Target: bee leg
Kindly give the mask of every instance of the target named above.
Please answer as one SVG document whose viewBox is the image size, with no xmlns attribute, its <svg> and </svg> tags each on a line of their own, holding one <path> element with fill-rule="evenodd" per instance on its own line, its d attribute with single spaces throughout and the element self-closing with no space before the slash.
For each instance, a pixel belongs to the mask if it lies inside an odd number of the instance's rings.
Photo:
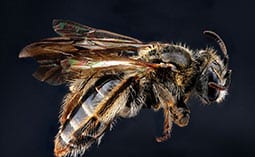
<svg viewBox="0 0 255 157">
<path fill-rule="evenodd" d="M 156 141 L 159 142 L 163 142 L 170 138 L 170 135 L 172 127 L 172 119 L 170 115 L 170 111 L 166 108 L 164 108 L 164 124 L 163 131 L 163 135 L 159 137 L 156 137 Z"/>
<path fill-rule="evenodd" d="M 175 106 L 170 108 L 170 110 L 172 114 L 171 115 L 174 123 L 181 127 L 184 127 L 188 125 L 190 117 L 190 111 L 186 104 L 182 101 L 179 101 Z"/>
</svg>

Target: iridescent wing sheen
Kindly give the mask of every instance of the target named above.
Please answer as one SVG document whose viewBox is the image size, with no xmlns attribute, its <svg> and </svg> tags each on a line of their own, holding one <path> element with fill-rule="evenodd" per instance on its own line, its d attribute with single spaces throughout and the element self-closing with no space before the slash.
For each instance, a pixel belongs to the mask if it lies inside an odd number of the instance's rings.
<svg viewBox="0 0 255 157">
<path fill-rule="evenodd" d="M 73 79 L 88 76 L 90 75 L 80 75 L 89 71 L 101 68 L 120 68 L 119 66 L 124 65 L 134 69 L 136 65 L 140 64 L 140 66 L 147 66 L 136 59 L 131 59 L 132 56 L 137 56 L 138 51 L 139 47 L 119 47 L 107 48 L 99 50 L 91 50 L 85 49 L 75 45 L 77 41 L 66 37 L 56 37 L 43 40 L 39 42 L 32 43 L 24 48 L 19 55 L 20 58 L 32 57 L 35 58 L 40 65 L 38 69 L 33 75 L 39 80 L 44 81 L 52 85 L 57 85 L 65 83 Z"/>
<path fill-rule="evenodd" d="M 63 64 L 66 68 L 65 63 L 69 63 L 74 60 L 78 62 L 83 61 L 94 60 L 90 62 L 95 62 L 107 60 L 114 60 L 115 63 L 105 63 L 108 65 L 114 64 L 116 65 L 122 65 L 124 64 L 117 64 L 115 61 L 122 60 L 128 60 L 129 57 L 133 56 L 138 55 L 138 49 L 150 46 L 150 44 L 145 44 L 133 38 L 118 34 L 102 30 L 95 29 L 90 27 L 69 21 L 59 20 L 53 20 L 53 27 L 56 32 L 63 37 L 55 37 L 42 40 L 42 41 L 33 43 L 27 46 L 20 52 L 19 57 L 21 58 L 32 57 L 36 59 L 40 65 L 38 69 L 33 75 L 39 80 L 44 81 L 52 85 L 57 85 L 65 83 L 70 80 L 81 77 L 75 72 L 66 70 L 63 66 Z M 130 61 L 125 61 L 125 64 Z M 100 64 L 103 62 L 98 63 Z"/>
<path fill-rule="evenodd" d="M 55 19 L 57 20 L 53 20 L 53 29 L 60 35 L 65 37 L 69 37 L 75 39 L 85 39 L 80 42 L 77 42 L 76 45 L 82 47 L 90 49 L 103 49 L 111 47 L 135 46 L 138 46 L 144 43 L 134 38 L 119 34 L 111 32 L 104 30 L 97 29 L 87 26 L 76 23 L 71 21 L 63 20 Z"/>
</svg>

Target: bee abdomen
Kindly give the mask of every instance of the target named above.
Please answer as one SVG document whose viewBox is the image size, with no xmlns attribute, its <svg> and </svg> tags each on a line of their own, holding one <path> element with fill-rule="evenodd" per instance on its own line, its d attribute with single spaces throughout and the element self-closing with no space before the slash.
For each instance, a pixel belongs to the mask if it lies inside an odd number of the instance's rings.
<svg viewBox="0 0 255 157">
<path fill-rule="evenodd" d="M 109 77 L 99 79 L 94 85 L 93 84 L 90 88 L 84 95 L 82 99 L 80 104 L 67 116 L 67 119 L 56 137 L 55 144 L 55 153 L 58 157 L 62 156 L 66 156 L 72 152 L 82 154 L 81 150 L 85 150 L 92 144 L 102 137 L 104 131 L 111 125 L 102 122 L 95 111 L 97 107 L 102 109 L 101 105 L 104 100 L 111 96 L 109 93 L 120 83 L 120 79 L 113 78 L 109 79 Z"/>
</svg>

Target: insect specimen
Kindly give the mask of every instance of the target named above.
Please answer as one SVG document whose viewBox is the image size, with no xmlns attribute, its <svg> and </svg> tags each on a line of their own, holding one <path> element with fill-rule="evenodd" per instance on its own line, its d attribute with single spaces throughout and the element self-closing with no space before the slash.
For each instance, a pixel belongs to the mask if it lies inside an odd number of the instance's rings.
<svg viewBox="0 0 255 157">
<path fill-rule="evenodd" d="M 226 47 L 222 39 L 215 33 L 211 31 L 204 31 L 204 34 L 214 39 L 218 44 L 222 53 L 222 57 L 216 53 L 216 49 L 210 48 L 198 50 L 192 50 L 184 46 L 179 44 L 155 42 L 146 43 L 134 38 L 103 30 L 93 28 L 73 22 L 64 20 L 53 20 L 53 28 L 61 36 L 45 39 L 31 44 L 25 47 L 18 56 L 21 58 L 31 57 L 35 58 L 40 65 L 38 69 L 34 74 L 35 78 L 53 85 L 67 84 L 70 90 L 64 99 L 60 115 L 60 126 L 58 134 L 56 135 L 54 152 L 56 157 L 67 156 L 76 156 L 81 155 L 94 143 L 100 141 L 106 130 L 110 129 L 115 119 L 119 117 L 128 118 L 136 116 L 142 108 L 150 108 L 156 110 L 163 109 L 164 118 L 163 135 L 155 139 L 159 142 L 166 141 L 169 137 L 173 122 L 182 127 L 188 125 L 190 117 L 190 111 L 187 105 L 187 101 L 191 95 L 197 95 L 205 103 L 221 102 L 225 98 L 231 79 L 231 71 L 228 67 L 229 59 Z"/>
</svg>

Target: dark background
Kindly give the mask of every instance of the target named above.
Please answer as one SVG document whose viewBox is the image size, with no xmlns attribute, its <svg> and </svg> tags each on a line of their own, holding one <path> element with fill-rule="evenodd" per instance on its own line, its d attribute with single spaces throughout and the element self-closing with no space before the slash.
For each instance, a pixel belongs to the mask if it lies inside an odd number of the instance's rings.
<svg viewBox="0 0 255 157">
<path fill-rule="evenodd" d="M 223 103 L 207 106 L 201 105 L 200 101 L 194 99 L 189 103 L 192 111 L 190 125 L 184 128 L 174 126 L 171 139 L 163 143 L 156 143 L 154 137 L 160 135 L 162 124 L 162 113 L 148 110 L 143 110 L 136 118 L 120 120 L 114 129 L 106 134 L 99 147 L 95 145 L 86 152 L 85 157 L 108 156 L 116 157 L 123 156 L 170 157 L 231 156 L 253 156 L 255 152 L 254 97 L 254 64 L 255 60 L 254 43 L 255 28 L 254 17 L 254 4 L 248 1 L 196 0 L 188 1 L 183 0 L 159 1 L 113 0 L 108 2 L 92 0 L 64 0 L 60 1 L 40 0 L 16 0 L 12 1 L 2 0 L 0 7 L 1 19 L 0 40 L 1 86 L 0 121 L 0 154 L 4 157 L 53 157 L 53 143 L 54 137 L 58 130 L 58 114 L 62 98 L 67 90 L 66 86 L 53 87 L 38 81 L 31 76 L 37 65 L 32 59 L 18 59 L 18 53 L 25 45 L 43 38 L 56 36 L 51 27 L 51 21 L 55 18 L 68 19 L 91 26 L 108 30 L 131 36 L 144 41 L 184 42 L 193 49 L 201 49 L 209 45 L 217 47 L 215 43 L 202 37 L 202 30 L 208 29 L 213 30 L 220 34 L 225 41 L 229 51 L 230 59 L 230 65 L 233 70 L 232 84 L 229 90 L 229 94 Z"/>
</svg>

